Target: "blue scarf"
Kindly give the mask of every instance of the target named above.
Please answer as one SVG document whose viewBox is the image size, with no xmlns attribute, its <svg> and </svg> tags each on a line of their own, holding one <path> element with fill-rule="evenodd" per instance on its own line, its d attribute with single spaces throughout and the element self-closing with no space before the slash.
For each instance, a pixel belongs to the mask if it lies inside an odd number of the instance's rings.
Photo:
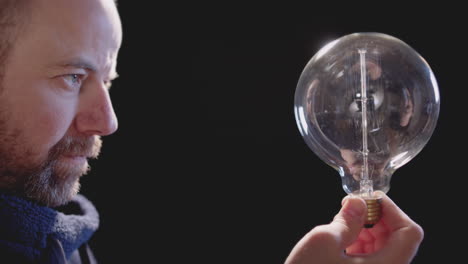
<svg viewBox="0 0 468 264">
<path fill-rule="evenodd" d="M 39 259 L 43 250 L 49 246 L 47 244 L 49 235 L 61 242 L 66 256 L 68 259 L 73 252 L 90 239 L 99 226 L 99 216 L 95 208 L 90 201 L 81 195 L 77 195 L 65 208 L 76 208 L 81 213 L 75 214 L 66 214 L 54 209 L 36 204 L 36 203 L 13 196 L 0 193 L 0 247 L 7 248 L 11 251 L 21 254 L 31 260 Z"/>
</svg>

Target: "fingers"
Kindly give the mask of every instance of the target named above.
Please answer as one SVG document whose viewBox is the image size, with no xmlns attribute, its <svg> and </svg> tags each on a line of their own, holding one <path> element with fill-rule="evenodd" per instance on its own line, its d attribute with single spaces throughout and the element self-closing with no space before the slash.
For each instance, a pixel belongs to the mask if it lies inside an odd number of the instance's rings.
<svg viewBox="0 0 468 264">
<path fill-rule="evenodd" d="M 378 195 L 382 197 L 382 220 L 386 226 L 391 231 L 395 230 L 414 224 L 414 223 L 396 204 L 386 195 L 382 192 L 377 192 L 377 196 Z"/>
<path fill-rule="evenodd" d="M 310 263 L 311 260 L 315 260 L 318 263 L 338 263 L 344 255 L 344 249 L 348 246 L 358 237 L 359 233 L 363 226 L 366 209 L 366 204 L 361 198 L 353 197 L 349 197 L 343 200 L 343 205 L 340 211 L 334 218 L 330 224 L 318 226 L 313 229 L 297 243 L 286 260 L 286 264 Z"/>
<path fill-rule="evenodd" d="M 334 234 L 339 244 L 340 249 L 344 249 L 348 246 L 352 244 L 353 241 L 357 239 L 364 223 L 364 220 L 367 207 L 363 199 L 355 197 L 351 197 L 347 196 L 343 201 L 343 205 L 339 213 L 335 217 L 333 221 L 329 225 L 331 230 Z"/>
<path fill-rule="evenodd" d="M 376 239 L 375 243 L 353 243 L 358 237 L 362 229 L 367 208 L 363 199 L 355 197 L 346 197 L 343 201 L 341 210 L 330 224 L 316 227 L 310 231 L 307 235 L 298 242 L 286 260 L 285 264 L 320 263 L 380 263 L 384 264 L 389 263 L 410 263 L 417 251 L 423 237 L 423 231 L 420 226 L 413 221 L 389 198 L 383 193 L 378 193 L 382 198 L 382 219 L 374 226 L 373 230 L 364 230 L 361 239 L 365 242 L 365 233 L 373 233 L 373 239 Z M 369 254 L 356 256 L 344 255 L 344 249 L 348 247 L 350 251 L 363 252 L 368 252 Z M 381 244 L 376 243 L 381 240 Z M 373 248 L 365 248 L 369 246 Z"/>
<path fill-rule="evenodd" d="M 374 260 L 383 259 L 387 259 L 393 261 L 387 263 L 409 263 L 415 255 L 424 235 L 422 228 L 407 216 L 389 197 L 382 193 L 381 194 L 383 199 L 382 204 L 382 224 L 388 228 L 389 236 L 387 241 L 377 253 L 371 257 L 376 259 Z"/>
</svg>

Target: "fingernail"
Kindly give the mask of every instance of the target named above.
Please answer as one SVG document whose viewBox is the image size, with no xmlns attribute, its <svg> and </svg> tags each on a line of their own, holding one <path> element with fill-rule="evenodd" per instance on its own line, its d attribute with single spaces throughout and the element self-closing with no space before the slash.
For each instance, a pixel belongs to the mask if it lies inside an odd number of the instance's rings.
<svg viewBox="0 0 468 264">
<path fill-rule="evenodd" d="M 361 201 L 357 198 L 349 198 L 344 200 L 343 211 L 347 214 L 352 216 L 353 217 L 359 217 L 363 215 L 365 210 L 365 209 L 362 205 L 362 201 Z"/>
<path fill-rule="evenodd" d="M 344 206 L 345 202 L 351 197 L 348 195 L 344 197 L 341 202 L 341 205 Z"/>
</svg>

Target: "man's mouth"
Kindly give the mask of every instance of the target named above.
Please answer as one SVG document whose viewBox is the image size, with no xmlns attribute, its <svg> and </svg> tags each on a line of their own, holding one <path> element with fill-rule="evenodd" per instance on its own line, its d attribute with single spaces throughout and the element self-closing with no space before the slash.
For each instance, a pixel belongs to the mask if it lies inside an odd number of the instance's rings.
<svg viewBox="0 0 468 264">
<path fill-rule="evenodd" d="M 83 151 L 77 152 L 79 151 L 74 152 L 64 153 L 62 156 L 66 158 L 73 159 L 86 159 L 93 158 L 93 153 L 90 149 L 89 151 Z"/>
</svg>

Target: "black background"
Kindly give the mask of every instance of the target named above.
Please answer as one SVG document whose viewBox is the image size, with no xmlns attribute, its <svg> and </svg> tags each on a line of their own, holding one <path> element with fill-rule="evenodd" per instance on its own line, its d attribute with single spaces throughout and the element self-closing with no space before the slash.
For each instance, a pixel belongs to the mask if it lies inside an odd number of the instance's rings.
<svg viewBox="0 0 468 264">
<path fill-rule="evenodd" d="M 328 10 L 295 8 L 273 13 L 263 7 L 258 9 L 211 6 L 211 10 L 172 7 L 168 16 L 165 8 L 151 8 L 122 1 L 119 5 L 124 31 L 124 39 L 119 58 L 118 71 L 121 77 L 115 81 L 111 94 L 119 122 L 119 132 L 105 138 L 100 160 L 92 161 L 92 172 L 83 178 L 82 192 L 96 204 L 101 216 L 101 227 L 91 242 L 99 261 L 106 263 L 126 262 L 137 263 L 183 263 L 187 261 L 209 263 L 283 263 L 295 243 L 314 226 L 330 222 L 340 207 L 341 198 L 345 196 L 338 173 L 321 161 L 306 145 L 298 131 L 293 113 L 294 93 L 299 76 L 309 59 L 327 42 L 352 32 L 381 32 L 400 38 L 420 53 L 430 65 L 438 81 L 441 98 L 441 109 L 437 127 L 427 146 L 410 162 L 395 172 L 388 195 L 413 219 L 425 229 L 425 238 L 413 263 L 454 263 L 464 257 L 466 172 L 464 158 L 465 132 L 462 128 L 466 119 L 466 49 L 464 16 L 449 12 L 426 13 L 423 9 L 412 12 L 369 12 L 370 8 L 342 15 Z"/>
</svg>

